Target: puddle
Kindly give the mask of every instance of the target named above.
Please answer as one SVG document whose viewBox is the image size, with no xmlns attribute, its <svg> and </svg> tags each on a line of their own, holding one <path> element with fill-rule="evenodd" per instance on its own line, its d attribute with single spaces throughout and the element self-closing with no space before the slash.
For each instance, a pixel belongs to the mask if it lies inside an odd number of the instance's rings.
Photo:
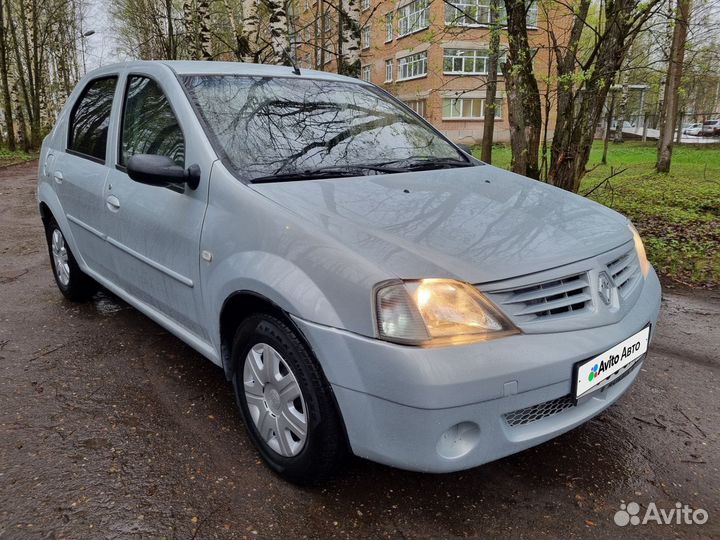
<svg viewBox="0 0 720 540">
<path fill-rule="evenodd" d="M 130 308 L 130 306 L 118 298 L 104 291 L 99 291 L 93 298 L 94 305 L 98 313 L 102 315 L 112 315 L 116 313 Z"/>
</svg>

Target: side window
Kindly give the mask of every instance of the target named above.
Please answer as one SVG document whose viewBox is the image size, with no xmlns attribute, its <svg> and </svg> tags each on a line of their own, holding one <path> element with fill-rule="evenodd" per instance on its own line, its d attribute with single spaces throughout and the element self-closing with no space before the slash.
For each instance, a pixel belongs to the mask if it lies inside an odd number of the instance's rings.
<svg viewBox="0 0 720 540">
<path fill-rule="evenodd" d="M 114 94 L 117 81 L 116 77 L 98 79 L 89 83 L 71 113 L 68 143 L 68 149 L 81 154 L 105 162 L 108 129 Z"/>
<path fill-rule="evenodd" d="M 140 76 L 129 76 L 123 115 L 119 164 L 125 166 L 131 156 L 137 154 L 152 154 L 170 157 L 176 164 L 184 167 L 185 155 L 185 144 L 183 134 L 167 99 L 156 82 L 149 78 Z"/>
</svg>

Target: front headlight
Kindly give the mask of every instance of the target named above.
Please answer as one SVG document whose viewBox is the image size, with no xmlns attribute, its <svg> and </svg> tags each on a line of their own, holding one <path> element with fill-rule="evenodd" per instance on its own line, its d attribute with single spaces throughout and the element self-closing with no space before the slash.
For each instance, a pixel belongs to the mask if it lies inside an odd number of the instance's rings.
<svg viewBox="0 0 720 540">
<path fill-rule="evenodd" d="M 376 293 L 376 315 L 380 339 L 406 344 L 430 346 L 456 344 L 488 340 L 519 332 L 505 316 L 501 313 L 473 286 L 459 281 L 444 279 L 425 279 L 401 282 L 395 281 L 381 284 Z"/>
<path fill-rule="evenodd" d="M 646 278 L 648 274 L 650 266 L 643 243 L 639 234 L 635 227 L 629 222 L 627 222 L 633 236 L 633 239 L 641 271 L 644 277 Z"/>
</svg>

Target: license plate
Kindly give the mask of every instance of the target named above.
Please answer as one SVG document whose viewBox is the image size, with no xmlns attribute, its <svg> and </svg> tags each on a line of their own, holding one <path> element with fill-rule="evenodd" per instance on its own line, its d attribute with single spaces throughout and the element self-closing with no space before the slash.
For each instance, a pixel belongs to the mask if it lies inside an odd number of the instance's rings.
<svg viewBox="0 0 720 540">
<path fill-rule="evenodd" d="M 575 375 L 574 394 L 576 399 L 588 393 L 639 358 L 647 351 L 650 332 L 650 326 L 647 327 L 605 352 L 592 359 L 577 364 L 574 371 Z"/>
</svg>

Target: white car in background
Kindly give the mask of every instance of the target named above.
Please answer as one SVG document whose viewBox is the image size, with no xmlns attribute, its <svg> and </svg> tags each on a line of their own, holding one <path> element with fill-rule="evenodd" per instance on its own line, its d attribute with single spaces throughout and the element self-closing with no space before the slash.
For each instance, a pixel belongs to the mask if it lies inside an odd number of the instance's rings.
<svg viewBox="0 0 720 540">
<path fill-rule="evenodd" d="M 694 123 L 689 125 L 684 129 L 683 130 L 683 134 L 689 135 L 692 136 L 700 136 L 700 135 L 702 131 L 702 123 Z"/>
</svg>

